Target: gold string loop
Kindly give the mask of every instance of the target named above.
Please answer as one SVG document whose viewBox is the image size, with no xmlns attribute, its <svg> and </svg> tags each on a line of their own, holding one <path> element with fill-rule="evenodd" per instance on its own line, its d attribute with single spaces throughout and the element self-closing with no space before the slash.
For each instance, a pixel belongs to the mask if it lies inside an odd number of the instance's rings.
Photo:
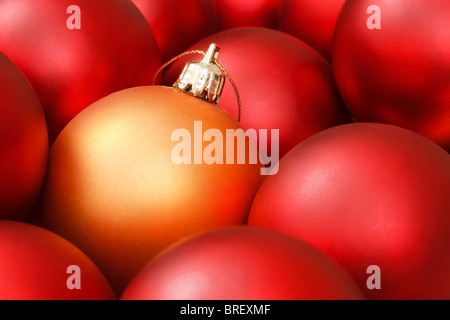
<svg viewBox="0 0 450 320">
<path fill-rule="evenodd" d="M 155 85 L 158 76 L 163 70 L 176 61 L 185 56 L 195 54 L 200 54 L 204 56 L 206 55 L 206 52 L 205 52 L 201 50 L 190 50 L 182 53 L 176 56 L 165 63 L 158 69 L 154 76 L 152 84 Z M 212 61 L 221 71 L 227 78 L 230 82 L 236 95 L 238 106 L 238 122 L 240 122 L 241 118 L 241 100 L 239 92 L 237 86 L 231 76 L 223 66 L 217 61 Z"/>
</svg>

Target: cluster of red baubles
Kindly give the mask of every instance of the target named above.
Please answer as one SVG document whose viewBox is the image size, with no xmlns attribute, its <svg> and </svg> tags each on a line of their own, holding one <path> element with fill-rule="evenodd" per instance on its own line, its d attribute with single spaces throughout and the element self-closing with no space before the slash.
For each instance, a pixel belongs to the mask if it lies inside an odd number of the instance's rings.
<svg viewBox="0 0 450 320">
<path fill-rule="evenodd" d="M 446 0 L 356 0 L 352 1 L 278 0 L 73 0 L 3 0 L 0 9 L 0 299 L 228 299 L 232 300 L 261 299 L 450 299 L 450 19 L 450 3 Z M 280 140 L 271 140 L 266 149 L 280 151 L 276 175 L 261 175 L 261 164 L 176 164 L 171 157 L 174 145 L 173 132 L 180 128 L 195 135 L 194 122 L 201 121 L 202 129 L 278 131 Z M 185 63 L 201 56 L 184 56 L 165 70 L 158 84 L 152 84 L 153 77 L 164 62 L 188 50 L 207 50 L 212 42 L 221 48 L 219 60 L 235 83 L 241 97 L 242 119 L 237 121 L 236 91 L 227 81 L 218 106 L 171 88 Z"/>
</svg>

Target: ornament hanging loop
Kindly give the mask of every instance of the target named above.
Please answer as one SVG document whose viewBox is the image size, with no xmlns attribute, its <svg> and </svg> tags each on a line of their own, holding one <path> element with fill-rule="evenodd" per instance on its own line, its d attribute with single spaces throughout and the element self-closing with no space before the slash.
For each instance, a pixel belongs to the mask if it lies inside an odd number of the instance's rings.
<svg viewBox="0 0 450 320">
<path fill-rule="evenodd" d="M 218 61 L 220 48 L 214 43 L 210 45 L 207 52 L 196 50 L 187 51 L 173 58 L 164 64 L 156 73 L 153 79 L 153 86 L 157 77 L 162 70 L 177 60 L 187 55 L 194 54 L 200 54 L 205 55 L 203 59 L 190 62 L 187 63 L 177 80 L 173 85 L 176 89 L 191 95 L 205 100 L 215 104 L 219 103 L 225 82 L 225 76 L 229 80 L 236 94 L 238 105 L 238 123 L 241 119 L 241 99 L 236 85 L 230 75 Z"/>
<path fill-rule="evenodd" d="M 213 103 L 218 103 L 220 100 L 220 96 L 222 92 L 225 81 L 225 77 L 217 65 L 217 60 L 220 49 L 215 44 L 211 44 L 202 61 L 198 61 L 188 62 L 185 66 L 177 81 L 173 85 L 175 88 L 189 94 L 206 100 Z"/>
</svg>

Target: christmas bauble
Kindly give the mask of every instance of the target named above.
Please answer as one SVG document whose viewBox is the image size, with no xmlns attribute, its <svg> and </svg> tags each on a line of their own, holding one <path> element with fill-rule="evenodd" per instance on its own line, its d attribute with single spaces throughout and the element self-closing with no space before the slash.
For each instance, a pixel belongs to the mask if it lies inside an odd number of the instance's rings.
<svg viewBox="0 0 450 320">
<path fill-rule="evenodd" d="M 282 0 L 249 0 L 245 1 L 233 0 L 212 0 L 212 2 L 215 7 L 217 14 L 217 18 L 219 21 L 219 29 L 223 30 L 240 27 L 249 27 L 247 26 L 257 27 L 276 28 L 278 22 L 277 18 L 280 6 Z"/>
<path fill-rule="evenodd" d="M 174 242 L 191 234 L 223 226 L 245 224 L 252 200 L 261 182 L 261 165 L 249 161 L 238 165 L 236 156 L 246 150 L 239 150 L 233 140 L 245 141 L 244 133 L 237 122 L 220 107 L 172 88 L 155 86 L 133 88 L 114 93 L 91 105 L 70 122 L 57 139 L 50 152 L 50 161 L 47 178 L 41 198 L 39 224 L 65 237 L 86 252 L 103 271 L 116 291 L 120 292 L 139 269 L 160 251 Z"/>
<path fill-rule="evenodd" d="M 281 5 L 279 17 L 279 23 L 278 28 L 283 31 L 295 36 L 309 44 L 323 55 L 330 61 L 331 59 L 331 49 L 334 30 L 339 13 L 345 1 L 345 0 L 318 1 L 314 0 L 283 0 Z"/>
<path fill-rule="evenodd" d="M 37 198 L 42 186 L 47 166 L 48 146 L 48 140 L 46 122 L 41 105 L 35 92 L 28 81 L 18 68 L 0 51 L 0 188 L 0 219 L 17 220 L 23 220 L 30 212 L 33 205 Z"/>
<path fill-rule="evenodd" d="M 0 2 L 0 48 L 26 75 L 36 90 L 45 111 L 51 144 L 63 127 L 80 111 L 95 101 L 115 91 L 134 86 L 151 84 L 154 74 L 161 63 L 159 51 L 151 29 L 142 14 L 130 1 L 114 0 L 81 0 L 73 1 L 63 0 L 59 1 L 49 0 L 36 1 L 32 0 L 5 0 Z"/>
<path fill-rule="evenodd" d="M 211 42 L 216 43 L 221 49 L 220 62 L 234 81 L 238 90 L 242 106 L 241 125 L 246 130 L 254 130 L 261 142 L 261 130 L 267 143 L 259 143 L 263 156 L 278 151 L 280 158 L 301 141 L 322 130 L 352 120 L 342 103 L 335 86 L 330 65 L 319 53 L 300 40 L 283 32 L 262 28 L 238 28 L 217 33 L 192 46 L 191 49 L 205 50 Z M 219 105 L 238 119 L 236 92 L 231 84 L 226 83 Z M 172 84 L 183 67 L 185 60 L 181 59 L 169 68 L 163 80 L 167 85 Z M 275 134 L 279 136 L 279 141 L 275 139 Z"/>
<path fill-rule="evenodd" d="M 299 145 L 281 160 L 279 173 L 266 179 L 254 200 L 249 219 L 249 225 L 269 227 L 295 236 L 316 246 L 343 266 L 354 278 L 367 297 L 373 299 L 448 299 L 450 295 L 450 252 L 448 248 L 450 240 L 450 156 L 435 143 L 409 130 L 384 124 L 357 123 L 341 126 L 323 131 Z"/>
<path fill-rule="evenodd" d="M 158 45 L 160 49 L 162 58 L 164 62 L 171 59 L 182 52 L 190 46 L 205 37 L 217 31 L 217 21 L 211 0 L 187 0 L 183 1 L 173 0 L 131 0 L 138 7 L 145 17 L 151 28 L 155 36 Z"/>
<path fill-rule="evenodd" d="M 68 241 L 49 231 L 26 223 L 7 221 L 0 221 L 0 299 L 5 300 L 111 300 L 116 298 L 110 286 L 98 268 L 84 253 Z"/>
<path fill-rule="evenodd" d="M 358 121 L 381 122 L 407 128 L 425 136 L 439 144 L 449 151 L 450 147 L 450 27 L 450 2 L 446 0 L 429 1 L 413 0 L 390 1 L 386 0 L 371 1 L 367 0 L 346 1 L 336 26 L 334 44 L 332 52 L 333 67 L 338 87 L 346 104 Z"/>
<path fill-rule="evenodd" d="M 169 248 L 149 263 L 131 282 L 121 297 L 122 300 L 326 300 L 363 299 L 362 294 L 353 281 L 335 262 L 318 250 L 300 240 L 268 229 L 243 226 L 237 227 L 223 228 L 184 239 Z"/>
</svg>

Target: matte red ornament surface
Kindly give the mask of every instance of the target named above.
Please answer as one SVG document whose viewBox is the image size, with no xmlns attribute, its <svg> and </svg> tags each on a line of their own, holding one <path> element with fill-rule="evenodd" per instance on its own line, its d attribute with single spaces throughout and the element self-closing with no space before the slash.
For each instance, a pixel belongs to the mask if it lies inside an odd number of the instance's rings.
<svg viewBox="0 0 450 320">
<path fill-rule="evenodd" d="M 148 264 L 131 282 L 121 297 L 122 300 L 295 300 L 329 299 L 346 300 L 364 299 L 355 283 L 343 269 L 320 251 L 305 243 L 292 237 L 267 229 L 242 226 L 221 229 L 187 238 L 170 247 Z"/>
<path fill-rule="evenodd" d="M 334 44 L 332 52 L 332 60 L 337 84 L 347 106 L 359 121 L 380 122 L 400 126 L 417 132 L 434 141 L 449 151 L 450 145 L 450 2 L 446 0 L 427 1 L 417 0 L 401 0 L 397 1 L 385 0 L 370 1 L 366 0 L 347 1 L 344 6 L 336 26 Z M 377 5 L 378 9 L 374 9 L 373 5 Z"/>
<path fill-rule="evenodd" d="M 450 241 L 450 156 L 440 147 L 431 141 L 409 130 L 384 124 L 359 123 L 340 126 L 324 131 L 307 140 L 295 148 L 281 161 L 279 174 L 266 179 L 256 195 L 249 218 L 249 225 L 269 227 L 295 236 L 312 244 L 337 261 L 352 275 L 367 297 L 373 299 L 450 299 L 450 252 L 448 248 Z M 369 290 L 366 284 L 368 277 L 367 268 L 372 265 L 379 266 L 381 271 L 381 290 Z"/>
<path fill-rule="evenodd" d="M 33 225 L 20 222 L 0 221 L 0 300 L 112 300 L 116 298 L 110 286 L 95 264 L 81 251 L 68 241 L 53 233 Z M 72 288 L 70 284 L 74 283 L 70 277 L 75 274 L 71 269 L 67 272 L 70 266 L 78 266 L 80 289 Z"/>
<path fill-rule="evenodd" d="M 161 64 L 160 54 L 153 34 L 144 17 L 130 1 L 114 0 L 79 0 L 75 2 L 66 0 L 55 1 L 51 0 L 36 1 L 32 0 L 5 0 L 0 2 L 0 23 L 2 30 L 0 34 L 0 49 L 24 72 L 37 92 L 46 115 L 51 143 L 67 123 L 78 113 L 92 103 L 112 92 L 134 86 L 151 84 L 154 74 Z M 70 29 L 75 23 L 79 22 L 80 29 Z M 71 5 L 77 5 L 80 10 L 72 11 Z"/>
<path fill-rule="evenodd" d="M 260 165 L 245 164 L 239 165 L 225 164 L 193 164 L 177 164 L 172 155 L 176 146 L 180 144 L 175 136 L 180 129 L 190 135 L 182 140 L 197 145 L 205 149 L 209 142 L 202 143 L 203 133 L 212 128 L 220 131 L 224 138 L 226 129 L 235 130 L 240 128 L 237 122 L 221 108 L 215 105 L 168 87 L 149 86 L 128 89 L 114 93 L 96 102 L 73 119 L 57 139 L 50 152 L 49 170 L 40 201 L 41 214 L 37 220 L 39 224 L 65 237 L 86 252 L 103 271 L 117 293 L 121 292 L 132 277 L 153 257 L 172 243 L 194 233 L 225 226 L 245 224 L 253 198 L 261 182 Z M 186 149 L 182 152 L 191 153 L 191 158 L 198 158 L 198 152 Z M 202 130 L 194 129 L 194 121 L 201 121 Z"/>
<path fill-rule="evenodd" d="M 28 81 L 22 73 L 4 54 L 0 52 L 0 219 L 17 220 L 23 220 L 30 212 L 33 205 L 37 198 L 42 186 L 47 166 L 48 146 L 47 128 L 43 110 L 36 94 Z"/>
<path fill-rule="evenodd" d="M 173 0 L 131 0 L 138 7 L 145 17 L 153 32 L 160 50 L 163 62 L 166 62 L 182 52 L 190 46 L 205 37 L 217 31 L 217 21 L 214 9 L 211 0 L 187 0 L 183 1 Z"/>
<path fill-rule="evenodd" d="M 219 21 L 219 29 L 222 30 L 241 27 L 257 27 L 276 28 L 278 23 L 278 14 L 282 0 L 248 0 L 244 1 L 236 0 L 211 0 L 217 13 L 217 17 Z"/>
<path fill-rule="evenodd" d="M 334 30 L 338 16 L 345 0 L 330 0 L 326 1 L 308 0 L 282 0 L 279 19 L 278 29 L 293 35 L 309 44 L 327 58 L 331 62 L 331 49 Z"/>
<path fill-rule="evenodd" d="M 215 43 L 221 48 L 218 60 L 227 71 L 236 84 L 242 103 L 241 125 L 245 130 L 254 129 L 279 130 L 279 152 L 281 157 L 297 144 L 315 133 L 330 127 L 351 121 L 351 117 L 340 99 L 333 78 L 331 66 L 319 53 L 300 40 L 280 31 L 263 28 L 239 28 L 220 32 L 204 39 L 190 48 L 194 49 L 207 50 L 210 43 Z M 229 81 L 225 86 L 219 105 L 238 120 L 238 106 L 236 93 Z M 173 64 L 168 70 L 163 80 L 165 84 L 170 85 L 174 82 L 186 62 L 197 58 L 192 55 Z M 270 136 L 268 148 L 270 154 L 271 147 Z"/>
</svg>

